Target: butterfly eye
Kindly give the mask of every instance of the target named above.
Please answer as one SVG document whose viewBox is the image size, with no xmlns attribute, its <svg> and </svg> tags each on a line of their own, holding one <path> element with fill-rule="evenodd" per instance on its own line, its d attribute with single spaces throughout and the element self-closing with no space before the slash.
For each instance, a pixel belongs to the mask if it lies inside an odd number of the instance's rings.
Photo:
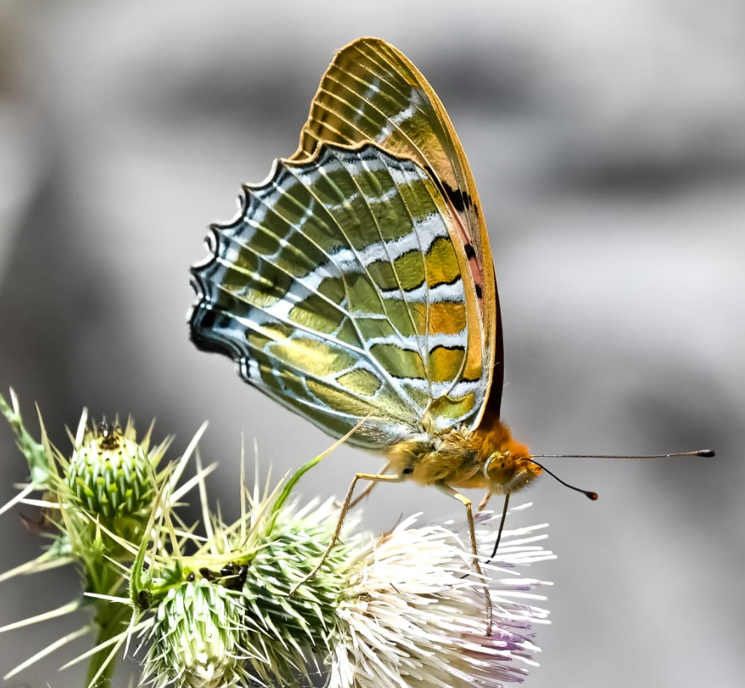
<svg viewBox="0 0 745 688">
<path fill-rule="evenodd" d="M 486 478 L 491 480 L 490 471 L 497 469 L 503 471 L 508 460 L 511 461 L 511 453 L 508 451 L 498 451 L 491 454 L 484 463 L 483 471 Z"/>
</svg>

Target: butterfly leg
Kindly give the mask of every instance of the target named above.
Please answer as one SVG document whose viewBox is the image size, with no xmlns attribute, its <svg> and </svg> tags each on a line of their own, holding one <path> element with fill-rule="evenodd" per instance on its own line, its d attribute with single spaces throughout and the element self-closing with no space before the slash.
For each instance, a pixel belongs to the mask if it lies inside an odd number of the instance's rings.
<svg viewBox="0 0 745 688">
<path fill-rule="evenodd" d="M 478 506 L 477 511 L 480 512 L 485 509 L 492 495 L 491 491 L 487 491 L 485 495 L 482 499 Z"/>
<path fill-rule="evenodd" d="M 473 516 L 472 503 L 470 499 L 443 482 L 434 483 L 440 491 L 449 496 L 461 502 L 466 509 L 469 530 L 471 542 L 471 548 L 473 556 L 473 568 L 484 583 L 484 593 L 486 602 L 487 620 L 487 636 L 491 636 L 492 632 L 493 618 L 493 608 L 487 579 L 480 566 L 478 545 L 476 537 L 475 524 Z"/>
<path fill-rule="evenodd" d="M 352 509 L 369 496 L 375 486 L 377 485 L 379 481 L 370 481 L 369 485 L 355 498 L 350 502 L 349 508 Z M 379 475 L 387 474 L 392 464 L 387 463 L 383 468 Z"/>
<path fill-rule="evenodd" d="M 315 567 L 303 579 L 293 586 L 289 593 L 290 596 L 294 595 L 300 586 L 313 579 L 321 568 L 333 549 L 339 539 L 343 526 L 344 520 L 351 507 L 354 491 L 357 484 L 360 480 L 366 480 L 370 481 L 374 484 L 378 482 L 402 482 L 408 478 L 402 475 L 392 475 L 357 473 L 351 483 L 341 508 L 340 515 L 336 527 L 329 544 Z"/>
</svg>

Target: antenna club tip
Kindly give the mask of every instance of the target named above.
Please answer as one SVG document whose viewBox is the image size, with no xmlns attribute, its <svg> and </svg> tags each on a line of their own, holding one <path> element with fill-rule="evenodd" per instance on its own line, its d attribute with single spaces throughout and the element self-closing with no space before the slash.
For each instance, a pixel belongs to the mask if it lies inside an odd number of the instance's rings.
<svg viewBox="0 0 745 688">
<path fill-rule="evenodd" d="M 598 498 L 598 494 L 595 492 L 587 492 L 586 494 L 589 499 L 593 501 L 596 501 Z"/>
<path fill-rule="evenodd" d="M 702 449 L 704 450 L 699 450 L 696 454 L 697 456 L 706 457 L 714 457 L 716 456 L 716 452 L 714 450 L 710 449 Z"/>
</svg>

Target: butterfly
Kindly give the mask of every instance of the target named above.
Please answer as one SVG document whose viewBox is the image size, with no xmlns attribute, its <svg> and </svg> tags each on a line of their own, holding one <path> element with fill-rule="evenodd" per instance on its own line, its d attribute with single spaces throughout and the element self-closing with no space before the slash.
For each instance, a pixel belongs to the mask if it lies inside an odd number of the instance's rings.
<svg viewBox="0 0 745 688">
<path fill-rule="evenodd" d="M 505 495 L 504 517 L 510 495 L 528 486 L 544 469 L 501 420 L 500 412 L 504 367 L 502 328 L 493 261 L 479 197 L 463 148 L 440 100 L 418 69 L 398 49 L 377 38 L 359 38 L 338 52 L 322 79 L 293 156 L 277 160 L 265 183 L 245 186 L 240 213 L 230 224 L 212 226 L 210 258 L 191 269 L 198 299 L 190 318 L 191 338 L 199 348 L 230 355 L 247 382 L 338 439 L 349 432 L 348 443 L 382 454 L 388 462 L 380 474 L 357 474 L 346 497 L 337 534 L 358 480 L 397 482 L 407 480 L 434 486 L 462 502 L 467 511 L 475 569 L 480 573 L 471 501 L 457 490 L 471 488 L 486 489 L 483 506 L 492 494 Z"/>
</svg>

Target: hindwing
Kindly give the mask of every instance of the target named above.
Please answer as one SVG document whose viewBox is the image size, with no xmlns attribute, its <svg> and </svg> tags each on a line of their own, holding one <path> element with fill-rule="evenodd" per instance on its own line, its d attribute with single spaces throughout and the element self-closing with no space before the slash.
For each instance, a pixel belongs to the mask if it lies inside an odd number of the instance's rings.
<svg viewBox="0 0 745 688">
<path fill-rule="evenodd" d="M 268 182 L 245 187 L 241 212 L 232 224 L 212 226 L 212 256 L 192 270 L 199 299 L 190 318 L 192 337 L 199 347 L 229 353 L 238 363 L 243 379 L 335 436 L 341 436 L 367 417 L 364 427 L 349 441 L 373 449 L 383 449 L 425 427 L 438 433 L 464 423 L 473 425 L 481 412 L 488 388 L 489 369 L 481 358 L 484 331 L 468 261 L 453 241 L 459 221 L 430 171 L 413 160 L 395 156 L 370 143 L 353 148 L 319 143 L 309 159 L 277 161 Z"/>
</svg>

